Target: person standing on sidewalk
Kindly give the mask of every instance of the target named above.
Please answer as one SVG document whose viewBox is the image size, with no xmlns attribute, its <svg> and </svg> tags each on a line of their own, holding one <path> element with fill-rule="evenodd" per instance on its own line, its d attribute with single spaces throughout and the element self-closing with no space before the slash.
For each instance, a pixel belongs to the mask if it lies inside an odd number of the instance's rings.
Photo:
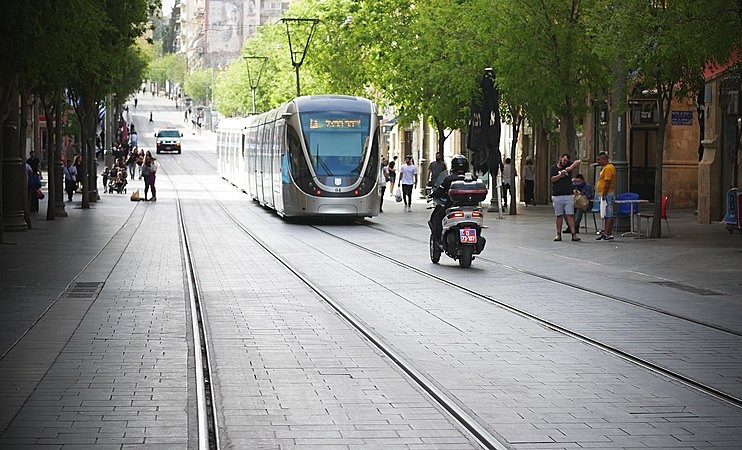
<svg viewBox="0 0 742 450">
<path fill-rule="evenodd" d="M 416 166 L 412 164 L 412 155 L 405 156 L 405 164 L 400 167 L 400 184 L 402 188 L 403 197 L 405 205 L 405 211 L 411 212 L 411 204 L 412 190 L 416 185 L 418 172 Z"/>
<path fill-rule="evenodd" d="M 148 202 L 148 193 L 151 187 L 152 192 L 152 196 L 151 201 L 156 201 L 156 191 L 155 184 L 156 172 L 157 168 L 156 163 L 151 156 L 147 156 L 144 163 L 142 167 L 142 175 L 144 179 L 145 186 L 144 193 L 144 200 Z"/>
<path fill-rule="evenodd" d="M 533 164 L 533 156 L 528 156 L 525 161 L 524 174 L 524 191 L 525 197 L 524 201 L 526 206 L 530 205 L 535 206 L 534 192 L 535 186 L 535 168 Z"/>
<path fill-rule="evenodd" d="M 599 152 L 597 159 L 597 163 L 603 167 L 600 173 L 598 181 L 596 184 L 596 191 L 599 196 L 601 216 L 605 221 L 605 231 L 595 240 L 613 240 L 614 238 L 612 234 L 613 228 L 614 215 L 615 187 L 616 171 L 615 167 L 608 161 L 608 157 L 606 152 Z"/>
<path fill-rule="evenodd" d="M 572 170 L 579 166 L 580 161 L 578 160 L 571 162 L 567 153 L 561 155 L 557 163 L 551 166 L 550 171 L 550 178 L 552 185 L 552 201 L 556 217 L 556 228 L 557 234 L 553 241 L 562 241 L 562 229 L 563 219 L 566 215 L 567 223 L 572 235 L 572 241 L 581 241 L 576 232 L 574 220 L 574 196 L 572 187 L 571 174 Z"/>
</svg>

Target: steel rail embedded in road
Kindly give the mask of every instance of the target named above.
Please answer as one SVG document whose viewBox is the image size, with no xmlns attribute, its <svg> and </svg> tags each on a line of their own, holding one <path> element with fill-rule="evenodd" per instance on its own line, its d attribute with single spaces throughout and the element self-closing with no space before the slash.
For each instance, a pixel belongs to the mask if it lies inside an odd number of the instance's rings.
<svg viewBox="0 0 742 450">
<path fill-rule="evenodd" d="M 300 271 L 268 247 L 266 243 L 249 230 L 238 220 L 232 214 L 220 201 L 216 200 L 217 204 L 234 223 L 278 262 L 296 277 L 333 309 L 349 324 L 386 355 L 401 369 L 459 424 L 471 434 L 479 444 L 488 449 L 502 450 L 509 447 L 491 433 L 421 372 L 408 362 L 390 346 L 377 336 L 359 319 L 347 310 Z"/>
<path fill-rule="evenodd" d="M 175 195 L 181 246 L 187 280 L 187 288 L 190 305 L 195 367 L 197 403 L 198 441 L 198 450 L 220 449 L 218 429 L 216 419 L 215 404 L 211 387 L 211 368 L 208 351 L 208 342 L 204 327 L 203 312 L 201 308 L 198 281 L 195 275 L 192 256 L 188 240 L 187 228 L 184 220 L 181 201 L 174 183 L 170 180 Z"/>
<path fill-rule="evenodd" d="M 614 355 L 645 369 L 686 386 L 705 395 L 712 397 L 738 408 L 742 408 L 742 399 L 708 385 L 629 353 L 581 333 L 577 332 L 553 322 L 489 296 L 448 280 L 444 278 L 411 265 L 382 253 L 366 247 L 329 232 L 316 226 L 311 226 L 316 230 L 349 244 L 361 250 L 387 260 L 397 265 L 437 281 L 504 309 L 548 328 Z"/>
<path fill-rule="evenodd" d="M 223 203 L 210 194 L 216 203 L 234 224 L 305 285 L 330 307 L 334 310 L 353 328 L 359 332 L 372 344 L 386 355 L 404 372 L 424 391 L 458 424 L 470 434 L 475 441 L 485 448 L 493 450 L 504 450 L 510 448 L 504 438 L 496 437 L 422 373 L 376 335 L 359 319 L 341 305 L 314 283 L 310 279 L 275 252 L 261 239 L 244 226 L 229 210 Z M 179 160 L 175 162 L 188 173 Z"/>
</svg>

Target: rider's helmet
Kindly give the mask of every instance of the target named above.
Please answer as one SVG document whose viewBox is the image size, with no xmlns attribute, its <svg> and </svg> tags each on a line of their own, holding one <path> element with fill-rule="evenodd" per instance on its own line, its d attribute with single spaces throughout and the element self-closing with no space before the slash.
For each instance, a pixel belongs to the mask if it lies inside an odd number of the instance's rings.
<svg viewBox="0 0 742 450">
<path fill-rule="evenodd" d="M 451 172 L 453 173 L 457 172 L 462 173 L 469 171 L 469 163 L 467 159 L 462 155 L 457 155 L 452 158 L 451 164 Z"/>
</svg>

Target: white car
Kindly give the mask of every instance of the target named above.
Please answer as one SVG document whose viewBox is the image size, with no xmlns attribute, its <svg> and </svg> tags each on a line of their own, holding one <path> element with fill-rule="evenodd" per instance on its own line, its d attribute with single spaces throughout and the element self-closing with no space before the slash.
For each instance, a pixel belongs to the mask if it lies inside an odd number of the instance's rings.
<svg viewBox="0 0 742 450">
<path fill-rule="evenodd" d="M 156 153 L 159 154 L 165 151 L 174 151 L 180 154 L 181 152 L 181 139 L 183 136 L 182 132 L 176 129 L 163 129 L 155 133 L 156 141 Z"/>
</svg>

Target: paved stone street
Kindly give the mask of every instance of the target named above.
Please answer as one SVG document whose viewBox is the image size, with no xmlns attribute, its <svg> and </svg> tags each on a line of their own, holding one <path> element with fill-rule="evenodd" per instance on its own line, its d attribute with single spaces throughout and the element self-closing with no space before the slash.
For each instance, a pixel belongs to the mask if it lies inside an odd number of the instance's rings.
<svg viewBox="0 0 742 450">
<path fill-rule="evenodd" d="M 157 202 L 131 202 L 128 195 L 144 186 L 140 180 L 130 180 L 127 194 L 103 194 L 90 210 L 80 210 L 80 193 L 67 206 L 69 217 L 45 222 L 45 201 L 29 232 L 6 235 L 7 244 L 0 245 L 0 393 L 0 443 L 1 447 L 197 448 L 196 380 L 189 297 L 178 205 L 182 211 L 205 321 L 220 447 L 229 448 L 478 448 L 481 444 L 420 385 L 322 298 L 327 296 L 433 384 L 505 448 L 738 448 L 742 438 L 742 235 L 729 235 L 721 224 L 697 225 L 693 211 L 670 211 L 671 236 L 658 240 L 619 238 L 612 242 L 595 242 L 592 216 L 582 242 L 553 242 L 553 210 L 547 205 L 520 207 L 518 216 L 485 215 L 487 247 L 467 270 L 445 256 L 434 266 L 428 258 L 427 204 L 417 197 L 408 213 L 386 193 L 383 214 L 359 223 L 282 220 L 216 175 L 215 134 L 191 129 L 171 102 L 146 95 L 131 114 L 144 149 L 154 149 L 153 127 L 178 126 L 185 132 L 182 155 L 158 155 Z M 727 397 L 712 396 L 703 386 Z M 145 120 L 152 110 L 156 123 Z M 309 283 L 289 271 L 287 264 Z"/>
</svg>

